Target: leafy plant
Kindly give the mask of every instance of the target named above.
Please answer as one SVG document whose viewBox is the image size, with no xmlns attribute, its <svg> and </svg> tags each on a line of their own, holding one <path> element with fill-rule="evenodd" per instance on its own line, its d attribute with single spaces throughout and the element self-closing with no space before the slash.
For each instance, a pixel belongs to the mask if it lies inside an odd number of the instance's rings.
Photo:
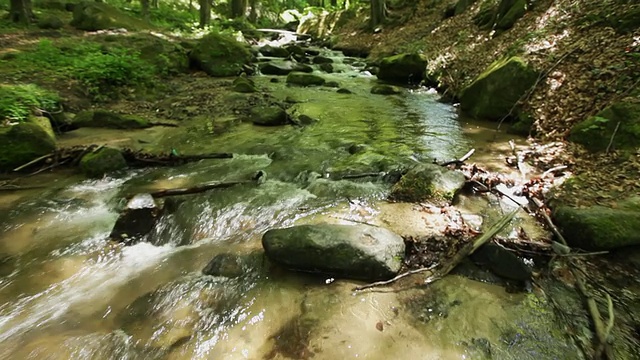
<svg viewBox="0 0 640 360">
<path fill-rule="evenodd" d="M 0 85 L 0 120 L 7 119 L 14 121 L 24 121 L 28 117 L 30 113 L 36 109 L 40 109 L 48 111 L 52 111 L 56 109 L 60 99 L 56 93 L 43 89 L 33 84 L 27 84 L 25 85 Z"/>
</svg>

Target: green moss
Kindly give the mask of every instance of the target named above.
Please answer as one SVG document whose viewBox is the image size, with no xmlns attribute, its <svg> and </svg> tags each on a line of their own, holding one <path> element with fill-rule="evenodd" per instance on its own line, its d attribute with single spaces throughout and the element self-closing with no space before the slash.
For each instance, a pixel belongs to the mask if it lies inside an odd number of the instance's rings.
<svg viewBox="0 0 640 360">
<path fill-rule="evenodd" d="M 55 143 L 49 134 L 38 125 L 30 123 L 22 123 L 17 125 L 6 128 L 0 128 L 0 159 L 0 171 L 9 171 L 34 159 L 52 152 L 55 148 Z"/>
<path fill-rule="evenodd" d="M 96 127 L 103 128 L 126 129 L 137 129 L 150 127 L 151 125 L 147 120 L 136 116 L 125 116 L 103 110 L 97 110 L 95 111 L 85 111 L 78 114 L 76 116 L 73 120 L 73 125 L 80 127 Z"/>
<path fill-rule="evenodd" d="M 317 85 L 322 85 L 325 83 L 325 79 L 322 77 L 317 75 L 299 72 L 291 72 L 287 77 L 286 81 L 288 84 L 292 84 L 304 86 Z"/>
<path fill-rule="evenodd" d="M 55 140 L 55 135 L 51 122 L 47 117 L 39 116 L 30 116 L 27 120 L 27 122 L 35 124 L 42 128 L 51 138 L 51 139 Z"/>
<path fill-rule="evenodd" d="M 232 76 L 237 75 L 242 72 L 243 65 L 249 63 L 251 59 L 251 55 L 248 49 L 243 45 L 230 36 L 214 32 L 212 32 L 201 39 L 191 52 L 190 57 L 194 65 L 211 76 L 220 77 Z"/>
<path fill-rule="evenodd" d="M 80 165 L 81 171 L 86 175 L 90 177 L 100 177 L 107 173 L 123 169 L 127 167 L 127 164 L 122 154 L 119 150 L 112 148 L 103 148 L 95 152 L 87 154 L 81 158 Z"/>
<path fill-rule="evenodd" d="M 640 103 L 633 103 L 621 102 L 612 105 L 606 108 L 596 115 L 589 118 L 573 127 L 568 140 L 581 144 L 589 150 L 594 152 L 606 150 L 613 135 L 612 149 L 635 151 L 640 145 Z"/>
<path fill-rule="evenodd" d="M 496 29 L 505 30 L 509 29 L 526 13 L 527 9 L 527 0 L 502 0 L 498 8 L 498 19 L 496 25 Z"/>
<path fill-rule="evenodd" d="M 430 164 L 424 164 L 415 167 L 405 174 L 398 183 L 393 186 L 390 197 L 395 200 L 409 202 L 419 202 L 428 200 L 443 201 L 451 202 L 459 189 L 461 189 L 465 182 L 464 176 L 459 172 L 451 171 L 438 165 Z"/>
<path fill-rule="evenodd" d="M 377 77 L 382 80 L 396 82 L 405 84 L 410 82 L 415 83 L 419 83 L 425 75 L 427 62 L 423 56 L 419 54 L 400 54 L 393 56 L 384 58 L 380 63 L 379 69 Z"/>
<path fill-rule="evenodd" d="M 462 90 L 460 97 L 461 109 L 472 117 L 497 121 L 510 113 L 519 100 L 536 82 L 538 75 L 521 57 L 509 57 L 493 63 L 468 86 Z"/>
<path fill-rule="evenodd" d="M 32 84 L 20 85 L 4 85 L 0 84 L 0 120 L 7 119 L 11 121 L 23 121 L 27 119 L 30 114 L 39 109 L 50 111 L 58 110 L 59 98 L 55 92 L 49 91 Z"/>
</svg>

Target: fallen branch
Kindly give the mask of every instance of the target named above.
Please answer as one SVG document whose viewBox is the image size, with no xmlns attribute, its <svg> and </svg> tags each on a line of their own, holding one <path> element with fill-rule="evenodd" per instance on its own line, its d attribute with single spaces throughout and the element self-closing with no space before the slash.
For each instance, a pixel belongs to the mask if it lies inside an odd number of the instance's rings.
<svg viewBox="0 0 640 360">
<path fill-rule="evenodd" d="M 460 158 L 459 159 L 450 161 L 440 164 L 441 166 L 456 165 L 461 165 L 472 156 L 475 152 L 475 148 L 473 148 Z"/>
<path fill-rule="evenodd" d="M 35 164 L 52 156 L 53 156 L 53 153 L 49 154 L 47 154 L 32 160 L 27 163 L 20 166 L 12 170 L 15 172 L 17 172 L 25 168 Z"/>
<path fill-rule="evenodd" d="M 487 242 L 503 229 L 513 218 L 519 210 L 519 208 L 504 216 L 485 233 L 481 235 L 472 242 L 464 246 L 460 251 L 455 254 L 453 258 L 442 267 L 439 271 L 435 272 L 425 280 L 425 284 L 431 283 L 445 276 L 459 264 L 463 260 Z M 377 282 L 353 288 L 354 291 L 359 291 L 379 286 L 387 285 L 405 277 L 418 273 L 426 272 L 436 267 L 431 265 L 431 267 L 408 271 L 389 280 Z"/>
<path fill-rule="evenodd" d="M 618 121 L 610 139 L 610 140 L 606 149 L 606 153 L 608 154 L 613 143 L 614 139 L 615 136 L 619 128 L 621 122 L 619 121 Z"/>
<path fill-rule="evenodd" d="M 237 181 L 217 183 L 212 183 L 200 185 L 188 188 L 183 188 L 165 189 L 149 193 L 153 198 L 159 198 L 171 196 L 183 195 L 187 195 L 205 192 L 211 190 L 216 189 L 229 188 L 234 186 L 247 184 L 251 183 L 255 183 L 255 181 Z"/>
</svg>

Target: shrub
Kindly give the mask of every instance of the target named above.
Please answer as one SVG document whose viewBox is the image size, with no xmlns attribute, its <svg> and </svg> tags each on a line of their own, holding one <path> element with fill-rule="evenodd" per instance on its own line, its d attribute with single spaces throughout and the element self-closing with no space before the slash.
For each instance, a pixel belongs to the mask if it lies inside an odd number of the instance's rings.
<svg viewBox="0 0 640 360">
<path fill-rule="evenodd" d="M 41 109 L 47 111 L 54 111 L 58 106 L 59 98 L 56 93 L 43 89 L 33 84 L 25 85 L 0 85 L 0 120 L 7 119 L 11 121 L 24 121 L 28 117 L 30 113 L 36 109 Z"/>
</svg>

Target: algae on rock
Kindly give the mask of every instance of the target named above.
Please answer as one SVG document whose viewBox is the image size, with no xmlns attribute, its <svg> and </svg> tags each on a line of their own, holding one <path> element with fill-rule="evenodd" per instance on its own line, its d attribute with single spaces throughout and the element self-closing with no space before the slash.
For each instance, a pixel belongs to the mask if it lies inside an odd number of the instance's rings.
<svg viewBox="0 0 640 360">
<path fill-rule="evenodd" d="M 89 153 L 83 156 L 80 162 L 81 171 L 86 175 L 90 177 L 100 177 L 107 173 L 123 169 L 127 167 L 127 164 L 120 150 L 112 148 L 103 148 L 95 152 Z"/>
<path fill-rule="evenodd" d="M 50 153 L 55 150 L 55 141 L 50 135 L 38 125 L 31 123 L 21 123 L 16 125 L 5 128 L 0 127 L 0 158 L 0 171 L 9 171 L 34 159 Z"/>
<path fill-rule="evenodd" d="M 518 102 L 535 84 L 539 74 L 520 57 L 510 57 L 493 63 L 469 85 L 462 90 L 460 97 L 461 110 L 474 118 L 492 120 L 497 121 L 508 115 L 517 115 L 514 111 Z"/>
</svg>

